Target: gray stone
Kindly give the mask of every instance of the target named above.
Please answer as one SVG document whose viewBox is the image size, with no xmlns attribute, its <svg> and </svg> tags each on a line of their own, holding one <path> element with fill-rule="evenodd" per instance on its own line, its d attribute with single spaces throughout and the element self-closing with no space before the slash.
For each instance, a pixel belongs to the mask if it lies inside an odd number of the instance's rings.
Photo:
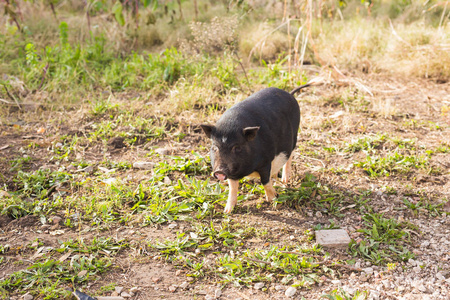
<svg viewBox="0 0 450 300">
<path fill-rule="evenodd" d="M 417 287 L 418 290 L 425 293 L 429 291 L 428 290 L 424 284 L 419 284 Z"/>
<path fill-rule="evenodd" d="M 380 299 L 380 295 L 378 291 L 372 290 L 370 290 L 369 298 L 367 299 L 376 300 Z"/>
<path fill-rule="evenodd" d="M 390 289 L 391 288 L 391 284 L 389 280 L 382 280 L 382 283 L 383 285 L 386 289 Z"/>
<path fill-rule="evenodd" d="M 182 283 L 179 285 L 180 288 L 185 289 L 189 286 L 189 283 L 186 281 Z"/>
<path fill-rule="evenodd" d="M 347 247 L 351 240 L 348 234 L 345 230 L 341 229 L 332 229 L 330 230 L 320 230 L 315 232 L 316 238 L 317 243 L 325 247 Z"/>
<path fill-rule="evenodd" d="M 158 148 L 154 151 L 157 153 L 161 155 L 167 155 L 171 152 L 166 148 Z"/>
<path fill-rule="evenodd" d="M 215 297 L 216 299 L 220 297 L 222 293 L 221 289 L 216 289 L 215 292 Z"/>
<path fill-rule="evenodd" d="M 293 297 L 297 291 L 297 289 L 293 287 L 289 287 L 285 292 L 285 296 L 289 297 Z"/>
<path fill-rule="evenodd" d="M 276 285 L 275 288 L 275 290 L 280 291 L 278 292 L 282 292 L 285 291 L 285 287 L 281 285 Z"/>
<path fill-rule="evenodd" d="M 27 293 L 23 295 L 23 299 L 26 300 L 32 300 L 33 298 L 33 296 L 31 294 Z"/>
<path fill-rule="evenodd" d="M 133 168 L 147 170 L 151 170 L 153 168 L 154 164 L 153 162 L 137 162 L 133 163 Z"/>
<path fill-rule="evenodd" d="M 374 271 L 375 270 L 371 267 L 367 267 L 369 268 L 364 268 L 363 271 L 368 274 L 372 274 Z"/>
<path fill-rule="evenodd" d="M 115 287 L 115 293 L 116 291 L 119 295 L 123 290 L 123 287 L 117 286 L 119 287 Z"/>
<path fill-rule="evenodd" d="M 131 298 L 132 297 L 129 293 L 125 292 L 122 292 L 121 295 L 123 298 Z"/>
<path fill-rule="evenodd" d="M 172 223 L 168 225 L 169 230 L 170 229 L 173 229 L 177 227 L 179 225 L 176 223 Z"/>
<path fill-rule="evenodd" d="M 360 275 L 359 279 L 363 282 L 369 281 L 368 280 L 370 276 L 368 275 L 370 274 L 365 273 L 364 273 Z"/>
<path fill-rule="evenodd" d="M 254 285 L 254 289 L 258 290 L 263 288 L 264 287 L 264 283 L 263 282 L 259 282 Z"/>
<path fill-rule="evenodd" d="M 436 277 L 438 280 L 442 280 L 442 281 L 446 279 L 444 275 L 440 272 L 438 272 L 437 274 L 436 272 Z"/>
</svg>

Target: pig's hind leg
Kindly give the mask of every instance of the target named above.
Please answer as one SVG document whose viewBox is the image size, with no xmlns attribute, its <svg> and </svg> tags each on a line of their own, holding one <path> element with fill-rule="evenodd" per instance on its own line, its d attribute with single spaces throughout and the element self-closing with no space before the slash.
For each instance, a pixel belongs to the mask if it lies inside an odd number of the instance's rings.
<svg viewBox="0 0 450 300">
<path fill-rule="evenodd" d="M 239 183 L 239 181 L 237 180 L 228 179 L 229 191 L 229 193 L 226 206 L 224 210 L 224 213 L 231 213 L 233 209 L 237 203 L 237 198 Z"/>
<path fill-rule="evenodd" d="M 288 160 L 283 167 L 282 174 L 282 183 L 286 184 L 288 183 L 291 176 L 292 164 L 292 158 L 293 154 L 292 152 Z"/>
</svg>

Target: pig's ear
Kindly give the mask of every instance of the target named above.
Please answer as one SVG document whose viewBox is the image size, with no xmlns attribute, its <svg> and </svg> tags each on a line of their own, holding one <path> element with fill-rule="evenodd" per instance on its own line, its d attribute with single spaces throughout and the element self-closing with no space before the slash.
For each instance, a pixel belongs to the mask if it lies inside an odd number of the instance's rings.
<svg viewBox="0 0 450 300">
<path fill-rule="evenodd" d="M 259 126 L 255 127 L 247 127 L 243 129 L 243 134 L 247 141 L 251 141 L 252 140 L 256 137 L 257 133 L 260 128 Z"/>
<path fill-rule="evenodd" d="M 211 125 L 205 124 L 201 124 L 203 125 L 200 125 L 204 132 L 207 136 L 209 138 L 211 138 L 212 131 L 216 128 L 215 127 Z"/>
</svg>

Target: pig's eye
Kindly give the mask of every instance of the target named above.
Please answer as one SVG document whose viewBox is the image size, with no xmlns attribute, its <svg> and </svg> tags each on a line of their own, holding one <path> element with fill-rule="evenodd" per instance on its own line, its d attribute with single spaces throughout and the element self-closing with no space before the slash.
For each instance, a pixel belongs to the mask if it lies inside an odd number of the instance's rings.
<svg viewBox="0 0 450 300">
<path fill-rule="evenodd" d="M 240 153 L 241 151 L 242 150 L 240 146 L 234 146 L 232 149 L 233 152 L 236 153 Z"/>
</svg>

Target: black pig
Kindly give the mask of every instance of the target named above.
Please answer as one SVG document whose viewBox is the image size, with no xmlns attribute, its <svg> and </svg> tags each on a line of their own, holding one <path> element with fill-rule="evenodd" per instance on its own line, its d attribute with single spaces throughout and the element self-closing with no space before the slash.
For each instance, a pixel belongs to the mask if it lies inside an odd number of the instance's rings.
<svg viewBox="0 0 450 300">
<path fill-rule="evenodd" d="M 287 183 L 290 177 L 291 169 L 292 152 L 296 146 L 297 136 L 300 120 L 300 110 L 297 102 L 293 95 L 310 84 L 306 84 L 296 88 L 290 93 L 277 88 L 266 88 L 254 94 L 227 110 L 220 118 L 215 126 L 205 124 L 201 126 L 206 135 L 213 141 L 210 153 L 214 176 L 221 181 L 227 179 L 229 184 L 229 195 L 224 212 L 230 214 L 237 202 L 239 180 L 245 176 L 254 177 L 259 176 L 264 187 L 267 200 L 271 200 L 277 196 L 270 177 L 276 176 L 283 165 L 282 182 Z"/>
</svg>

